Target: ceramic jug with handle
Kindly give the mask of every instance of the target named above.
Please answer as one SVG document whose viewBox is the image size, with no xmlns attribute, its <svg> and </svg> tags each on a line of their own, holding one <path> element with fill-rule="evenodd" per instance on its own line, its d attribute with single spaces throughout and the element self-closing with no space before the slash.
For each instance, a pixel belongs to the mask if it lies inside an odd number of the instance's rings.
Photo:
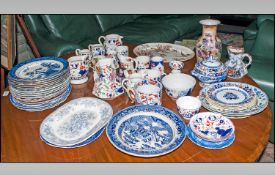
<svg viewBox="0 0 275 175">
<path fill-rule="evenodd" d="M 250 54 L 244 53 L 244 48 L 236 47 L 232 46 L 228 46 L 227 49 L 229 57 L 229 60 L 224 64 L 227 66 L 228 70 L 228 77 L 236 79 L 241 78 L 248 73 L 247 68 L 252 62 L 252 58 Z M 243 62 L 244 58 L 248 58 L 248 63 Z"/>
</svg>

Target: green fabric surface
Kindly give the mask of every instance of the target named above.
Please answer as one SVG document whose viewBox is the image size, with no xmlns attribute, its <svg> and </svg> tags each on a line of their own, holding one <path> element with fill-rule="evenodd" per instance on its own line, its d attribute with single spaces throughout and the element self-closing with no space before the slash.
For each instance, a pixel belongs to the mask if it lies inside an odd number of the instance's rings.
<svg viewBox="0 0 275 175">
<path fill-rule="evenodd" d="M 274 62 L 271 60 L 266 60 L 263 58 L 257 57 L 252 55 L 253 60 L 251 65 L 248 69 L 248 73 L 251 78 L 266 92 L 269 98 L 269 100 L 274 101 Z"/>
<path fill-rule="evenodd" d="M 41 15 L 41 17 L 47 29 L 54 35 L 67 41 L 79 42 L 80 41 L 86 38 L 92 37 L 99 34 L 101 31 L 100 27 L 94 15 Z"/>
<path fill-rule="evenodd" d="M 124 44 L 140 44 L 150 42 L 173 42 L 178 36 L 178 32 L 173 26 L 160 24 L 161 23 L 153 23 L 149 25 L 145 25 L 144 23 L 136 22 L 138 23 L 132 22 L 117 27 L 107 31 L 103 35 L 114 33 L 116 33 L 124 37 L 122 40 Z"/>
<path fill-rule="evenodd" d="M 269 59 L 274 61 L 274 21 L 270 20 L 264 20 L 266 21 L 262 22 L 257 33 L 257 36 L 255 42 L 251 51 L 251 54 L 261 57 L 263 57 L 266 59 L 264 60 Z"/>
<path fill-rule="evenodd" d="M 117 26 L 122 25 L 126 23 L 134 21 L 135 17 L 136 18 L 138 17 L 135 15 L 96 15 L 97 20 L 100 26 L 102 31 L 105 32 L 110 29 Z"/>
</svg>

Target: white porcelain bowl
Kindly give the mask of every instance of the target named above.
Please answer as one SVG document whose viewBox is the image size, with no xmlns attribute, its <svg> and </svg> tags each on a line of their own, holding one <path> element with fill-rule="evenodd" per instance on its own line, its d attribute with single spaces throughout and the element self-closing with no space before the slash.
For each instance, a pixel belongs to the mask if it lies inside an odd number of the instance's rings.
<svg viewBox="0 0 275 175">
<path fill-rule="evenodd" d="M 179 112 L 182 116 L 184 118 L 188 120 L 193 116 L 198 113 L 201 106 L 201 100 L 200 102 L 199 98 L 190 96 L 182 96 L 184 97 L 179 97 L 176 101 L 177 108 Z"/>
<path fill-rule="evenodd" d="M 196 79 L 189 75 L 181 73 L 171 73 L 162 78 L 162 83 L 165 88 L 166 92 L 172 99 L 176 99 L 179 97 L 183 96 L 190 95 L 196 83 Z"/>
</svg>

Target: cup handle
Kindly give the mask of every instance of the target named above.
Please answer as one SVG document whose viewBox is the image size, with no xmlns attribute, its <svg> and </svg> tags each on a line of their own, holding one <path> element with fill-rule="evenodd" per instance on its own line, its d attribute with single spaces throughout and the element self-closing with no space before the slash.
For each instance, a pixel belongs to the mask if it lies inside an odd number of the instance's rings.
<svg viewBox="0 0 275 175">
<path fill-rule="evenodd" d="M 102 46 L 103 44 L 103 42 L 102 44 L 101 39 L 104 39 L 105 41 L 105 36 L 100 36 L 98 39 L 98 44 L 99 42 Z"/>
<path fill-rule="evenodd" d="M 75 52 L 75 53 L 77 56 L 80 55 L 80 49 L 76 49 Z"/>
<path fill-rule="evenodd" d="M 127 91 L 128 91 L 127 82 L 130 80 L 126 78 L 124 79 L 123 80 L 121 84 L 123 88 Z"/>
<path fill-rule="evenodd" d="M 245 68 L 247 68 L 252 62 L 252 56 L 250 54 L 246 53 L 245 52 L 242 56 L 242 61 L 246 56 L 249 60 L 249 61 L 246 65 L 245 63 Z"/>
<path fill-rule="evenodd" d="M 135 101 L 135 91 L 134 90 L 130 88 L 127 92 L 128 93 L 130 100 L 131 98 L 131 103 L 134 103 Z"/>
<path fill-rule="evenodd" d="M 89 51 L 92 52 L 92 44 L 89 44 L 88 47 Z"/>
<path fill-rule="evenodd" d="M 133 64 L 134 62 L 133 66 L 134 64 L 134 70 L 137 70 L 138 65 L 139 65 L 138 61 L 133 59 Z"/>
</svg>

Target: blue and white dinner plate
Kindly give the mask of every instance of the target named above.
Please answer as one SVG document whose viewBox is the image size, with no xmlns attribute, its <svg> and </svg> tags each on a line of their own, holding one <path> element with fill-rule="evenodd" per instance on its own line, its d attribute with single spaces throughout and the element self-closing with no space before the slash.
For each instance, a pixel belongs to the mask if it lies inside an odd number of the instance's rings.
<svg viewBox="0 0 275 175">
<path fill-rule="evenodd" d="M 40 134 L 43 139 L 48 142 L 52 144 L 60 147 L 64 147 L 73 146 L 83 142 L 96 133 L 106 125 L 109 121 L 113 114 L 112 107 L 106 102 L 100 99 L 92 97 L 82 97 L 70 101 L 57 109 L 49 115 L 44 119 L 40 126 Z"/>
<path fill-rule="evenodd" d="M 229 146 L 234 142 L 235 138 L 235 134 L 234 134 L 229 138 L 226 140 L 218 142 L 213 142 L 205 140 L 199 137 L 193 132 L 192 131 L 188 125 L 187 128 L 187 133 L 189 140 L 190 140 L 195 144 L 201 147 L 209 149 L 221 149 L 225 148 Z"/>
<path fill-rule="evenodd" d="M 236 82 L 221 82 L 219 83 L 215 83 L 203 88 L 199 93 L 199 97 L 202 102 L 202 106 L 208 110 L 212 112 L 215 112 L 220 113 L 230 118 L 243 118 L 248 117 L 261 112 L 268 106 L 268 96 L 260 89 L 254 86 L 248 84 Z M 248 108 L 241 109 L 237 107 L 235 108 L 227 108 L 225 111 L 225 108 L 220 108 L 216 107 L 211 103 L 208 100 L 206 95 L 209 89 L 209 88 L 213 88 L 214 86 L 219 87 L 220 85 L 223 86 L 227 86 L 225 85 L 229 84 L 237 86 L 243 86 L 243 84 L 249 88 L 251 88 L 256 95 L 256 103 L 255 105 Z"/>
<path fill-rule="evenodd" d="M 178 148 L 183 142 L 185 138 L 186 134 L 186 126 L 179 116 L 173 112 L 161 106 L 141 105 L 134 105 L 136 106 L 131 106 L 120 111 L 115 114 L 107 125 L 106 132 L 108 138 L 115 148 L 127 154 L 140 157 L 151 157 L 160 156 L 168 153 Z"/>
<path fill-rule="evenodd" d="M 25 81 L 32 80 L 30 81 L 36 80 L 40 80 L 52 78 L 59 75 L 68 70 L 68 61 L 62 58 L 52 57 L 42 57 L 40 58 L 35 58 L 29 59 L 16 65 L 12 69 L 9 73 L 10 78 L 15 80 L 18 81 L 22 80 Z"/>
<path fill-rule="evenodd" d="M 104 127 L 101 129 L 96 133 L 90 137 L 86 140 L 80 143 L 70 146 L 61 146 L 55 145 L 47 141 L 40 135 L 41 140 L 45 143 L 50 146 L 61 148 L 78 148 L 89 144 L 93 142 L 102 135 L 103 131 L 104 131 L 105 127 Z"/>
<path fill-rule="evenodd" d="M 47 109 L 52 108 L 56 106 L 65 101 L 70 94 L 72 88 L 71 85 L 70 85 L 64 93 L 57 97 L 44 103 L 34 104 L 27 104 L 17 101 L 11 94 L 9 97 L 10 101 L 16 108 L 32 112 L 37 111 L 42 111 Z"/>
</svg>

